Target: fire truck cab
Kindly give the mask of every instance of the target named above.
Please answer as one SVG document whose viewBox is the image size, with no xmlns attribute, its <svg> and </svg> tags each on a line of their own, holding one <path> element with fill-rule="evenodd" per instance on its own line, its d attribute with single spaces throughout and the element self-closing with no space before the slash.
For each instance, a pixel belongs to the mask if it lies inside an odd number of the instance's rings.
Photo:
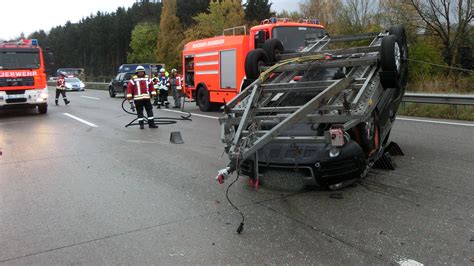
<svg viewBox="0 0 474 266">
<path fill-rule="evenodd" d="M 47 108 L 48 92 L 46 75 L 45 70 L 45 63 L 43 57 L 43 52 L 35 38 L 30 40 L 22 40 L 16 43 L 0 43 L 0 109 L 11 107 L 16 108 L 33 108 L 38 107 L 39 113 L 43 114 L 47 113 Z"/>
<path fill-rule="evenodd" d="M 189 99 L 195 100 L 201 111 L 209 111 L 233 99 L 240 91 L 243 86 L 247 85 L 245 64 L 247 55 L 254 49 L 282 44 L 285 52 L 294 52 L 303 50 L 309 43 L 325 36 L 325 30 L 318 20 L 306 19 L 295 22 L 287 18 L 272 18 L 262 21 L 260 25 L 251 28 L 248 35 L 244 26 L 225 30 L 222 36 L 194 41 L 186 44 L 183 51 L 183 58 L 184 92 Z M 243 29 L 243 34 L 237 36 L 236 31 Z M 267 58 L 267 65 L 275 58 Z"/>
</svg>

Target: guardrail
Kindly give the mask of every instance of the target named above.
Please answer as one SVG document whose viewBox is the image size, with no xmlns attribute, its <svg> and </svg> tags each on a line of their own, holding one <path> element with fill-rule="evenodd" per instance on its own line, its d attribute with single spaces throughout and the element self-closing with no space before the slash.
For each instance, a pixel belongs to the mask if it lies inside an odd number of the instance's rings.
<svg viewBox="0 0 474 266">
<path fill-rule="evenodd" d="M 404 97 L 403 102 L 410 103 L 438 104 L 461 105 L 474 105 L 474 94 L 465 95 L 461 94 L 441 94 L 419 93 L 415 93 L 407 92 Z M 100 90 L 107 90 L 109 83 L 99 82 L 84 82 L 86 88 Z M 48 85 L 54 86 L 57 84 L 54 82 L 48 82 Z"/>
<path fill-rule="evenodd" d="M 463 105 L 474 105 L 474 95 L 450 94 L 440 94 L 418 93 L 405 93 L 403 101 L 406 102 L 416 103 L 437 104 Z"/>
</svg>

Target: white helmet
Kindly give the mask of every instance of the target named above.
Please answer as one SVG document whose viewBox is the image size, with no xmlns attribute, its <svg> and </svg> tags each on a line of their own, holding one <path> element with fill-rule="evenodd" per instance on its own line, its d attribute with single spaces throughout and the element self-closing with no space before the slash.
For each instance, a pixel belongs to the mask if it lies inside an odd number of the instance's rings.
<svg viewBox="0 0 474 266">
<path fill-rule="evenodd" d="M 176 69 L 172 69 L 171 72 L 172 73 L 177 73 L 177 70 Z"/>
<path fill-rule="evenodd" d="M 166 72 L 165 68 L 161 68 L 160 71 L 160 73 L 165 73 Z"/>
<path fill-rule="evenodd" d="M 143 66 L 139 65 L 136 69 L 135 73 L 136 71 L 136 73 L 141 72 L 145 72 L 145 68 Z"/>
</svg>

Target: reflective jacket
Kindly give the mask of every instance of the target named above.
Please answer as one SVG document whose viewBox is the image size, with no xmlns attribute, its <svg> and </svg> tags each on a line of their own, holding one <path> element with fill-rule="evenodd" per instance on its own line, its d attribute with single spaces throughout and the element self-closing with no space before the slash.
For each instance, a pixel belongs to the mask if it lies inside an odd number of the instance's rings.
<svg viewBox="0 0 474 266">
<path fill-rule="evenodd" d="M 156 92 L 154 88 L 153 87 L 153 83 L 147 75 L 143 77 L 133 76 L 128 83 L 127 92 L 127 98 L 130 98 L 129 99 L 133 97 L 134 100 L 143 100 L 150 99 L 150 95 L 155 97 L 156 93 Z"/>
<path fill-rule="evenodd" d="M 166 91 L 168 90 L 170 85 L 169 81 L 169 77 L 165 75 L 166 76 L 160 75 L 158 78 L 159 89 L 162 90 L 166 90 Z"/>
<path fill-rule="evenodd" d="M 57 87 L 56 87 L 57 89 L 64 90 L 65 88 L 65 78 L 63 77 L 59 77 L 57 80 Z"/>
<path fill-rule="evenodd" d="M 173 77 L 173 76 L 169 78 L 170 86 L 172 90 L 181 90 L 182 88 L 182 79 L 180 75 L 176 75 L 176 76 Z"/>
</svg>

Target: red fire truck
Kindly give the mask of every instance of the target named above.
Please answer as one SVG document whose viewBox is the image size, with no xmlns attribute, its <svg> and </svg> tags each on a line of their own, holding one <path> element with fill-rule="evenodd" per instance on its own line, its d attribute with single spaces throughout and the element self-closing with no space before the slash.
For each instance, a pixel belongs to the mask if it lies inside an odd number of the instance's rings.
<svg viewBox="0 0 474 266">
<path fill-rule="evenodd" d="M 33 108 L 38 107 L 39 113 L 43 114 L 47 113 L 47 104 L 48 96 L 47 81 L 45 71 L 45 62 L 43 58 L 43 52 L 35 38 L 30 40 L 24 40 L 14 43 L 0 43 L 0 109 L 12 107 L 15 108 Z"/>
<path fill-rule="evenodd" d="M 223 36 L 194 41 L 186 44 L 183 51 L 183 70 L 185 82 L 184 91 L 189 99 L 195 100 L 201 111 L 209 111 L 234 98 L 242 88 L 258 75 L 254 60 L 261 60 L 266 64 L 275 62 L 275 51 L 284 50 L 279 52 L 294 52 L 302 50 L 311 42 L 324 37 L 326 31 L 317 19 L 302 19 L 296 22 L 286 18 L 271 18 L 262 21 L 260 25 L 251 28 L 248 35 L 244 27 L 242 36 L 234 33 L 242 27 L 225 30 Z M 249 53 L 260 47 L 260 53 Z M 268 52 L 262 54 L 262 50 Z"/>
</svg>

